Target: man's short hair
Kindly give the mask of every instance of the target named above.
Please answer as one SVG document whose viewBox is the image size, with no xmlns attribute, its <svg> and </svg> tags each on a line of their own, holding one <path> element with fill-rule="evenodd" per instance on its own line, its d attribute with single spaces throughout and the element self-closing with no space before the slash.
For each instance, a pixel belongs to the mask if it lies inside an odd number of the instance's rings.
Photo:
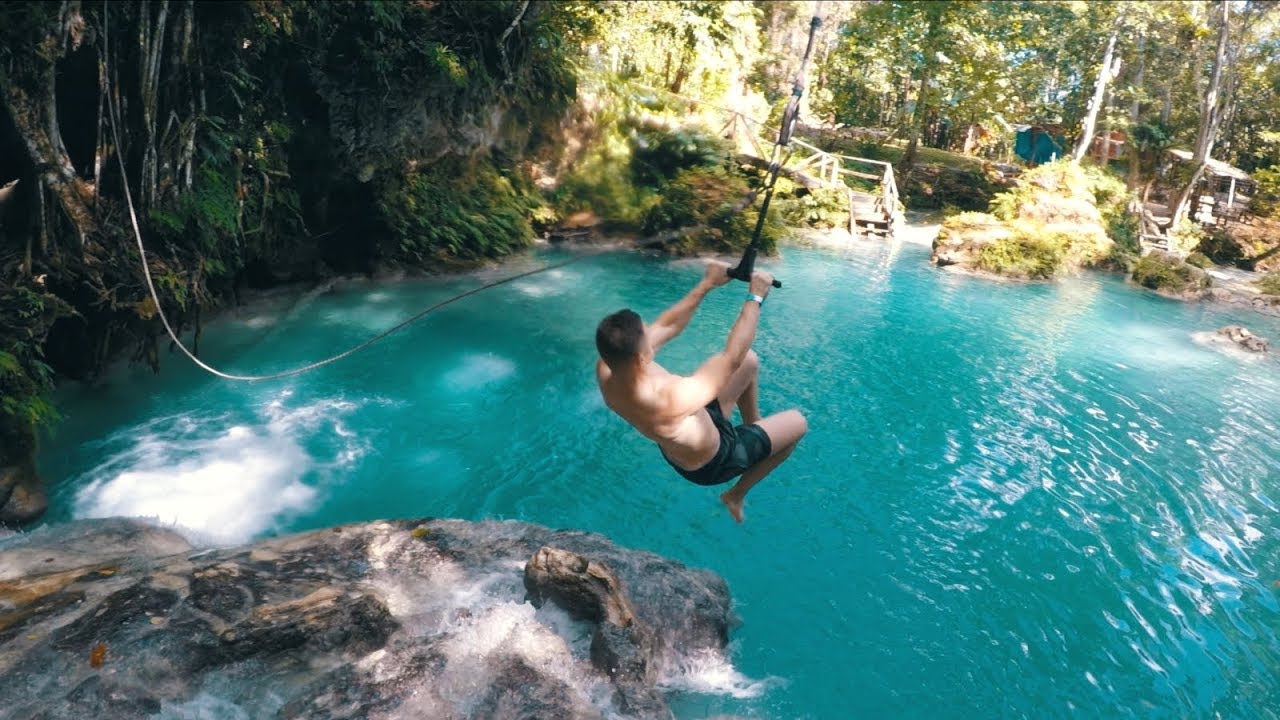
<svg viewBox="0 0 1280 720">
<path fill-rule="evenodd" d="M 599 354 L 609 367 L 618 368 L 633 360 L 642 351 L 645 334 L 643 323 L 639 315 L 629 309 L 623 309 L 607 316 L 599 323 L 596 333 L 596 343 Z"/>
</svg>

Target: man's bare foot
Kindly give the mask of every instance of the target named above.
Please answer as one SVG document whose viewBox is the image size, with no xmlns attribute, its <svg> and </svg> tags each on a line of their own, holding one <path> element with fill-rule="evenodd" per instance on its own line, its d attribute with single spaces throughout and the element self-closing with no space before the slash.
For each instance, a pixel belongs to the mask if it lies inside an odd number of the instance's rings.
<svg viewBox="0 0 1280 720">
<path fill-rule="evenodd" d="M 731 491 L 726 491 L 720 495 L 721 502 L 725 505 L 733 519 L 738 523 L 742 523 L 744 519 L 743 508 L 744 501 L 740 498 L 733 497 Z"/>
</svg>

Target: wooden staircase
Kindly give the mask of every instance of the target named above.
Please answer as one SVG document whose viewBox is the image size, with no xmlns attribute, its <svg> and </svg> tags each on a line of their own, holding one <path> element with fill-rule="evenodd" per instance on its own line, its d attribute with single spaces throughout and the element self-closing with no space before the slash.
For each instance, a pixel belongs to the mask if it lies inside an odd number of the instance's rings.
<svg viewBox="0 0 1280 720">
<path fill-rule="evenodd" d="M 891 239 L 904 218 L 892 165 L 886 162 L 831 153 L 793 136 L 780 172 L 810 190 L 819 187 L 842 189 L 847 193 L 849 211 L 848 230 L 854 237 Z M 685 96 L 632 82 L 634 87 L 649 93 L 662 94 L 685 101 L 690 112 L 708 113 L 724 123 L 717 134 L 734 142 L 740 160 L 764 169 L 769 168 L 773 147 L 780 130 L 747 117 L 738 111 L 708 103 L 700 99 Z M 846 180 L 851 177 L 874 183 L 874 191 L 854 190 Z"/>
<path fill-rule="evenodd" d="M 782 169 L 783 173 L 807 188 L 821 187 L 842 189 L 847 193 L 849 212 L 848 230 L 854 237 L 891 239 L 897 226 L 904 220 L 892 165 L 886 162 L 831 153 L 793 136 L 791 140 L 792 149 Z M 728 121 L 721 129 L 721 135 L 738 142 L 740 157 L 760 167 L 768 167 L 769 161 L 764 149 L 772 147 L 771 135 L 776 137 L 777 130 L 750 119 L 735 111 L 721 109 L 730 115 Z M 850 177 L 871 181 L 876 187 L 875 191 L 854 190 L 846 180 Z"/>
</svg>

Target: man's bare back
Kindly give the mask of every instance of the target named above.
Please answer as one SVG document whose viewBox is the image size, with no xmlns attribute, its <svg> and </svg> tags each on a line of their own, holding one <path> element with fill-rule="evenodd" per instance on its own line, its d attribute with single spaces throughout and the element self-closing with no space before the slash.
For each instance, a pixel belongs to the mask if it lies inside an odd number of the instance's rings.
<svg viewBox="0 0 1280 720">
<path fill-rule="evenodd" d="M 756 375 L 759 361 L 751 350 L 761 307 L 773 280 L 768 273 L 756 272 L 751 279 L 751 290 L 722 352 L 712 355 L 690 377 L 671 373 L 654 360 L 655 352 L 683 330 L 706 293 L 728 282 L 727 265 L 713 260 L 697 287 L 648 326 L 628 309 L 606 317 L 597 328 L 597 345 L 601 358 L 597 364 L 597 379 L 605 404 L 645 436 L 658 444 L 666 460 L 685 478 L 702 485 L 720 484 L 742 474 L 740 481 L 720 496 L 734 519 L 741 523 L 743 502 L 747 491 L 785 459 L 808 428 L 803 416 L 793 410 L 760 419 Z M 736 405 L 745 423 L 735 428 L 729 420 Z"/>
</svg>

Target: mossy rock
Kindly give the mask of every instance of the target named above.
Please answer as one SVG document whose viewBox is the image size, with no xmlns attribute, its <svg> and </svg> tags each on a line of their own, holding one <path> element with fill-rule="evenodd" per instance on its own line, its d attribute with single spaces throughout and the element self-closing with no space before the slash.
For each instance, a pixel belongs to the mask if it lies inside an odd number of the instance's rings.
<svg viewBox="0 0 1280 720">
<path fill-rule="evenodd" d="M 1270 273 L 1255 281 L 1255 285 L 1263 295 L 1280 296 L 1280 272 L 1275 273 Z"/>
<path fill-rule="evenodd" d="M 1140 258 L 1133 268 L 1132 279 L 1141 286 L 1166 294 L 1182 298 L 1198 297 L 1212 285 L 1211 278 L 1201 269 L 1188 264 L 1178 257 L 1158 251 L 1154 251 Z"/>
<path fill-rule="evenodd" d="M 1203 269 L 1207 269 L 1214 266 L 1214 263 L 1208 256 L 1198 251 L 1197 252 L 1193 252 L 1186 258 L 1186 262 L 1191 265 Z"/>
<path fill-rule="evenodd" d="M 1047 279 L 1085 267 L 1112 267 L 1124 263 L 1117 262 L 1117 245 L 1107 232 L 1111 224 L 1099 203 L 1103 203 L 1108 213 L 1115 210 L 1114 204 L 1124 202 L 1123 189 L 1117 191 L 1114 178 L 1102 178 L 1071 163 L 1052 163 L 1027 172 L 1016 187 L 995 197 L 988 213 L 960 213 L 945 220 L 934 244 L 933 261 L 939 265 L 962 265 L 993 274 L 1026 279 Z"/>
<path fill-rule="evenodd" d="M 986 213 L 970 212 L 963 212 L 945 219 L 933 243 L 933 252 L 931 261 L 940 266 L 957 265 L 972 266 L 977 264 L 979 255 L 983 248 L 1010 238 L 1014 234 L 1012 228 L 994 216 Z"/>
</svg>

